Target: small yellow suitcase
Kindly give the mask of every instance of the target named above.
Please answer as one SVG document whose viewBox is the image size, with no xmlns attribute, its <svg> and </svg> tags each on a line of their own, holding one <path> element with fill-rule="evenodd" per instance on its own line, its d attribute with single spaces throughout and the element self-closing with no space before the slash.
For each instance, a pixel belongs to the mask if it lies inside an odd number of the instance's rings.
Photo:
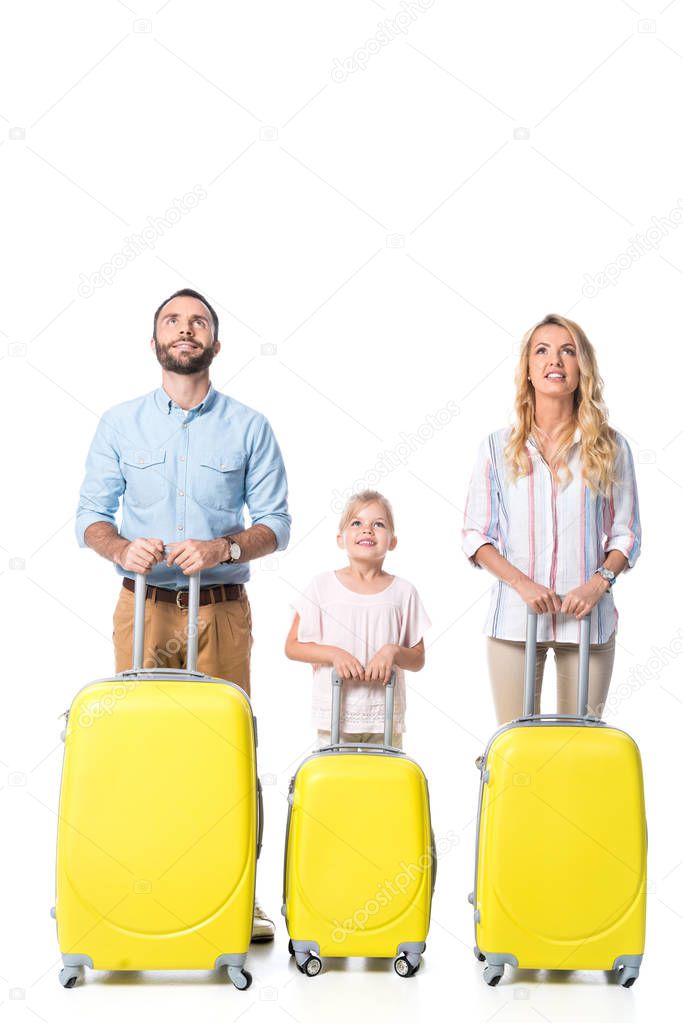
<svg viewBox="0 0 683 1023">
<path fill-rule="evenodd" d="M 244 967 L 251 937 L 256 867 L 262 824 L 262 809 L 256 767 L 255 723 L 247 696 L 239 686 L 196 673 L 199 576 L 190 577 L 187 670 L 142 670 L 145 576 L 137 576 L 133 670 L 88 685 L 77 694 L 68 713 L 59 809 L 55 914 L 64 967 L 59 975 L 62 986 L 73 987 L 87 966 L 97 970 L 205 970 L 226 967 L 234 986 L 246 990 L 252 979 Z"/>
<path fill-rule="evenodd" d="M 323 957 L 394 957 L 394 968 L 401 977 L 412 976 L 418 969 L 428 931 L 436 866 L 426 777 L 418 765 L 390 745 L 392 735 L 394 675 L 386 687 L 384 746 L 339 743 L 341 680 L 333 671 L 333 692 L 331 745 L 305 759 L 290 783 L 285 862 L 283 909 L 290 938 L 289 950 L 301 972 L 312 977 L 321 971 Z"/>
<path fill-rule="evenodd" d="M 581 620 L 577 717 L 533 714 L 537 615 L 528 613 L 524 716 L 496 731 L 481 759 L 475 886 L 473 897 L 477 959 L 485 962 L 484 979 L 491 987 L 500 981 L 506 964 L 527 969 L 614 971 L 621 986 L 631 987 L 638 975 L 644 951 L 647 842 L 642 767 L 638 748 L 627 734 L 587 715 L 590 616 Z"/>
</svg>

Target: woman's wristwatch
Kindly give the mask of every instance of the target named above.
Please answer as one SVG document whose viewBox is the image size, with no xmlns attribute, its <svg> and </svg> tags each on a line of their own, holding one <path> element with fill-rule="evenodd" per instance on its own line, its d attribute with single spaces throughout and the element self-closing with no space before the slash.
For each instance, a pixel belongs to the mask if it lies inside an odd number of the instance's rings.
<svg viewBox="0 0 683 1023">
<path fill-rule="evenodd" d="M 599 575 L 608 583 L 608 590 L 612 590 L 611 589 L 616 579 L 616 574 L 612 571 L 602 566 L 595 572 Z"/>
</svg>

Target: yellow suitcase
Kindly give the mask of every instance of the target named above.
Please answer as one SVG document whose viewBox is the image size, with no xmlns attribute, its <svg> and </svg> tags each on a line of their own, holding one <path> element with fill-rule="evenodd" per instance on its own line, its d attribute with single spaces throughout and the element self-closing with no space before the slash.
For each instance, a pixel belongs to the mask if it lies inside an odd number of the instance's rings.
<svg viewBox="0 0 683 1023">
<path fill-rule="evenodd" d="M 394 676 L 386 687 L 385 746 L 345 744 L 338 741 L 342 679 L 334 672 L 331 745 L 304 760 L 290 783 L 285 860 L 283 907 L 290 939 L 289 950 L 301 972 L 312 977 L 321 971 L 323 957 L 394 957 L 394 967 L 399 976 L 411 976 L 417 971 L 428 933 L 436 865 L 426 778 L 418 765 L 390 745 L 392 735 Z"/>
<path fill-rule="evenodd" d="M 59 809 L 55 911 L 59 943 L 64 965 L 59 978 L 64 987 L 73 987 L 87 966 L 96 970 L 207 970 L 226 966 L 234 986 L 246 990 L 252 979 L 244 967 L 251 936 L 256 866 L 262 827 L 262 808 L 256 768 L 256 732 L 249 699 L 239 686 L 196 673 L 199 576 L 190 577 L 187 670 L 142 670 L 145 576 L 136 577 L 135 650 L 133 670 L 88 685 L 77 694 L 68 713 Z"/>
<path fill-rule="evenodd" d="M 524 716 L 496 731 L 479 763 L 481 774 L 478 821 L 474 906 L 476 957 L 485 962 L 484 979 L 491 987 L 500 981 L 506 965 L 533 969 L 614 971 L 621 986 L 631 987 L 638 975 L 644 951 L 647 841 L 642 769 L 638 747 L 627 734 L 587 715 L 590 617 L 581 620 L 577 717 L 533 714 L 537 616 L 528 614 Z"/>
</svg>

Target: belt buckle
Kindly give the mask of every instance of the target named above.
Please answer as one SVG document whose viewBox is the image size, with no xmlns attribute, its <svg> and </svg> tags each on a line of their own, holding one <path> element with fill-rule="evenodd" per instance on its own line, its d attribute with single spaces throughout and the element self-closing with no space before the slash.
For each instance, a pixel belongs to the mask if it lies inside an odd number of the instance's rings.
<svg viewBox="0 0 683 1023">
<path fill-rule="evenodd" d="M 179 609 L 184 610 L 182 609 L 187 609 L 188 605 L 183 605 L 181 601 L 183 595 L 186 591 L 178 590 L 176 596 L 176 603 Z M 189 605 L 189 599 L 188 602 Z"/>
</svg>

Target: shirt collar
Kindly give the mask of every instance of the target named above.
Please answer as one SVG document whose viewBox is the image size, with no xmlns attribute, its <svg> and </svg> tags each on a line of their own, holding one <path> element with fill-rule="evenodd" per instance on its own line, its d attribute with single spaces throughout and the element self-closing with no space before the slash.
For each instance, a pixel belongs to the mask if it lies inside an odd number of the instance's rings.
<svg viewBox="0 0 683 1023">
<path fill-rule="evenodd" d="M 158 387 L 154 393 L 155 401 L 159 410 L 168 416 L 175 404 L 163 387 Z M 188 413 L 192 413 L 196 415 L 206 412 L 210 409 L 216 400 L 217 393 L 211 382 L 209 388 L 205 397 L 202 402 L 192 408 Z"/>
</svg>

